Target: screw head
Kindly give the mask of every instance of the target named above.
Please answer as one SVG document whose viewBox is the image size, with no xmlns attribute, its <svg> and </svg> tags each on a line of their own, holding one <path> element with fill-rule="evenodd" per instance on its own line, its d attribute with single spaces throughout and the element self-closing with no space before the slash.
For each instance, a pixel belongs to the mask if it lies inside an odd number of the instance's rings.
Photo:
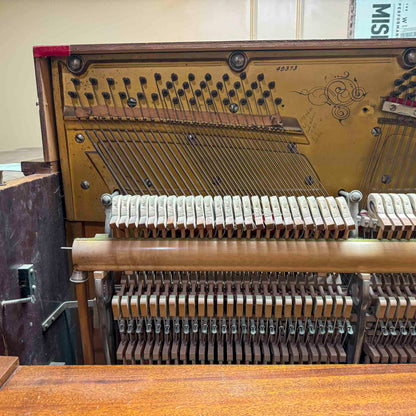
<svg viewBox="0 0 416 416">
<path fill-rule="evenodd" d="M 412 66 L 416 65 L 416 49 L 412 48 L 413 49 L 407 49 L 404 53 L 403 59 L 406 66 L 410 67 L 414 67 Z"/>
<path fill-rule="evenodd" d="M 85 141 L 85 137 L 80 133 L 78 133 L 77 135 L 76 133 L 75 140 L 78 143 L 83 143 Z"/>
<path fill-rule="evenodd" d="M 82 71 L 84 67 L 84 60 L 78 55 L 72 55 L 68 57 L 67 62 L 67 66 L 69 70 L 73 73 L 77 74 L 81 72 L 83 72 Z"/>
<path fill-rule="evenodd" d="M 395 111 L 397 107 L 395 104 L 391 104 L 389 107 L 390 112 L 391 111 Z"/>
<path fill-rule="evenodd" d="M 237 113 L 239 107 L 238 106 L 236 103 L 232 103 L 231 105 L 230 103 L 229 109 L 231 113 Z"/>
<path fill-rule="evenodd" d="M 152 183 L 150 179 L 148 178 L 146 178 L 145 181 L 145 183 L 147 187 L 151 187 L 152 185 Z"/>
<path fill-rule="evenodd" d="M 314 178 L 311 176 L 307 176 L 305 179 L 305 184 L 308 185 L 313 185 L 314 181 Z"/>
<path fill-rule="evenodd" d="M 382 183 L 385 184 L 390 184 L 392 180 L 392 179 L 391 175 L 385 174 L 386 175 L 382 175 L 381 180 Z"/>
<path fill-rule="evenodd" d="M 371 134 L 375 137 L 377 137 L 381 135 L 381 131 L 382 132 L 380 127 L 373 127 L 371 131 Z"/>
<path fill-rule="evenodd" d="M 86 190 L 89 189 L 90 185 L 90 183 L 88 182 L 89 181 L 83 180 L 80 185 L 82 189 Z"/>
<path fill-rule="evenodd" d="M 110 194 L 106 193 L 101 196 L 101 201 L 102 205 L 107 206 L 109 206 L 111 204 L 112 200 L 112 198 Z"/>
<path fill-rule="evenodd" d="M 230 54 L 228 61 L 230 68 L 234 71 L 239 72 L 243 70 L 246 66 L 248 62 L 248 59 L 244 52 L 240 51 L 235 51 Z"/>
</svg>

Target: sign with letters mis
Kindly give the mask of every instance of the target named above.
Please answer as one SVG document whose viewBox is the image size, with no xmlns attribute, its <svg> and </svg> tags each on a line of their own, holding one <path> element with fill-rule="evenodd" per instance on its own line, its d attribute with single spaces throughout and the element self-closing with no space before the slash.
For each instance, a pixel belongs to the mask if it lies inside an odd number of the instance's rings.
<svg viewBox="0 0 416 416">
<path fill-rule="evenodd" d="M 355 0 L 352 4 L 350 16 L 350 30 L 349 37 L 356 38 L 376 39 L 397 38 L 411 38 L 416 37 L 416 0 L 393 0 L 389 1 Z"/>
</svg>

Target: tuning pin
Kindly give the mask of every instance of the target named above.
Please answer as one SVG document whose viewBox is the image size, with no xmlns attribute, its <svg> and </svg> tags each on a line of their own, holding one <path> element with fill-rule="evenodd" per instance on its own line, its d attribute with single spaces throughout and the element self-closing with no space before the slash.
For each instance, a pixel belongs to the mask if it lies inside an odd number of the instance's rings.
<svg viewBox="0 0 416 416">
<path fill-rule="evenodd" d="M 176 82 L 178 79 L 178 75 L 176 73 L 172 73 L 171 76 L 171 78 L 172 82 Z"/>
<path fill-rule="evenodd" d="M 245 73 L 244 71 L 240 73 L 240 78 L 241 80 L 245 80 L 247 77 L 246 71 Z"/>
<path fill-rule="evenodd" d="M 262 106 L 264 103 L 265 102 L 263 98 L 259 98 L 257 101 L 258 105 Z"/>
<path fill-rule="evenodd" d="M 194 91 L 196 92 L 195 93 L 196 97 L 200 97 L 202 95 L 202 91 L 198 89 Z"/>
<path fill-rule="evenodd" d="M 123 77 L 123 83 L 127 86 L 128 84 L 129 86 L 131 82 L 129 78 L 127 77 Z"/>
<path fill-rule="evenodd" d="M 397 79 L 395 80 L 394 80 L 393 84 L 395 85 L 393 86 L 398 86 L 402 84 L 403 82 L 403 80 L 401 79 Z"/>
<path fill-rule="evenodd" d="M 127 97 L 126 93 L 124 92 L 119 92 L 119 95 L 120 99 L 126 99 Z"/>
<path fill-rule="evenodd" d="M 265 74 L 261 73 L 257 75 L 257 80 L 260 82 L 264 80 L 264 75 Z"/>
<path fill-rule="evenodd" d="M 155 73 L 154 76 L 155 81 L 160 81 L 161 79 L 162 78 L 160 73 Z"/>
<path fill-rule="evenodd" d="M 201 89 L 205 89 L 207 86 L 206 82 L 205 81 L 201 81 L 200 84 L 199 83 Z"/>
<path fill-rule="evenodd" d="M 162 96 L 165 97 L 169 96 L 169 91 L 166 89 L 162 89 Z"/>
<path fill-rule="evenodd" d="M 218 83 L 217 81 L 216 88 L 221 91 L 223 88 L 223 83 L 219 81 Z"/>
<path fill-rule="evenodd" d="M 144 76 L 140 76 L 139 79 L 140 84 L 143 85 L 147 84 L 147 80 Z"/>
<path fill-rule="evenodd" d="M 252 90 L 247 90 L 246 93 L 246 97 L 250 98 L 253 94 Z"/>
<path fill-rule="evenodd" d="M 244 106 L 247 105 L 247 99 L 246 98 L 242 98 L 240 101 L 240 105 Z"/>
<path fill-rule="evenodd" d="M 400 94 L 400 92 L 398 91 L 392 91 L 390 94 L 390 96 L 394 97 L 398 97 Z"/>
<path fill-rule="evenodd" d="M 92 100 L 93 98 L 93 94 L 89 92 L 87 92 L 84 94 L 87 99 L 88 100 Z"/>
<path fill-rule="evenodd" d="M 218 96 L 218 91 L 216 90 L 211 90 L 211 95 L 214 99 L 215 98 Z"/>
<path fill-rule="evenodd" d="M 178 89 L 177 93 L 179 94 L 177 95 L 181 97 L 184 96 L 185 93 L 183 89 Z"/>
<path fill-rule="evenodd" d="M 207 73 L 206 73 L 204 78 L 206 78 L 204 79 L 208 82 L 212 79 L 211 74 Z"/>
<path fill-rule="evenodd" d="M 227 82 L 229 79 L 229 75 L 225 73 L 226 74 L 223 74 L 222 78 L 224 82 Z"/>
<path fill-rule="evenodd" d="M 254 90 L 258 88 L 258 86 L 257 82 L 252 82 L 251 85 L 251 89 Z"/>
<path fill-rule="evenodd" d="M 195 75 L 191 73 L 189 73 L 188 76 L 188 80 L 191 82 L 195 80 Z"/>
<path fill-rule="evenodd" d="M 89 82 L 90 82 L 92 86 L 96 86 L 98 84 L 98 80 L 95 78 L 91 78 L 93 77 L 89 78 Z"/>
<path fill-rule="evenodd" d="M 102 92 L 102 95 L 105 100 L 110 99 L 110 94 L 107 92 Z"/>
<path fill-rule="evenodd" d="M 230 102 L 229 98 L 224 98 L 223 100 L 223 104 L 226 106 L 227 106 L 231 103 Z"/>
<path fill-rule="evenodd" d="M 213 104 L 213 102 L 212 98 L 207 98 L 206 100 L 206 104 L 209 106 Z"/>
<path fill-rule="evenodd" d="M 74 86 L 79 86 L 80 84 L 80 80 L 76 78 L 71 78 L 71 82 L 72 82 Z"/>
<path fill-rule="evenodd" d="M 272 81 L 268 83 L 268 87 L 270 90 L 275 88 L 275 81 Z"/>
<path fill-rule="evenodd" d="M 263 94 L 262 94 L 264 98 L 268 98 L 270 95 L 271 94 L 269 90 L 267 90 L 263 91 Z"/>
<path fill-rule="evenodd" d="M 183 89 L 186 90 L 190 88 L 188 87 L 190 87 L 188 82 L 185 81 L 183 84 Z"/>
<path fill-rule="evenodd" d="M 159 97 L 158 94 L 154 93 L 152 93 L 151 96 L 152 101 L 157 101 Z"/>
<path fill-rule="evenodd" d="M 167 81 L 166 84 L 167 89 L 172 89 L 173 87 L 173 83 L 171 81 Z"/>
<path fill-rule="evenodd" d="M 145 98 L 145 94 L 143 92 L 139 92 L 138 91 L 137 96 L 139 100 L 143 100 Z"/>
<path fill-rule="evenodd" d="M 114 79 L 112 78 L 106 78 L 106 80 L 109 86 L 113 86 L 115 83 Z"/>
<path fill-rule="evenodd" d="M 412 74 L 409 72 L 405 73 L 402 75 L 403 80 L 409 80 L 407 79 L 411 78 Z"/>
<path fill-rule="evenodd" d="M 191 106 L 192 106 L 196 105 L 196 101 L 194 97 L 190 98 L 189 102 Z"/>
<path fill-rule="evenodd" d="M 408 88 L 408 86 L 406 85 L 402 85 L 400 86 L 399 86 L 398 90 L 399 92 L 403 92 L 407 90 Z"/>
<path fill-rule="evenodd" d="M 282 102 L 282 98 L 278 97 L 274 100 L 274 101 L 276 105 L 280 105 Z"/>
<path fill-rule="evenodd" d="M 173 96 L 172 101 L 174 105 L 178 105 L 179 104 L 179 100 L 178 97 L 174 97 Z"/>
<path fill-rule="evenodd" d="M 228 91 L 229 98 L 230 96 L 231 98 L 235 96 L 236 95 L 235 90 L 232 89 Z"/>
<path fill-rule="evenodd" d="M 238 81 L 237 80 L 234 84 L 234 88 L 237 90 L 241 87 L 241 83 Z"/>
<path fill-rule="evenodd" d="M 78 96 L 78 94 L 76 92 L 72 91 L 68 91 L 68 95 L 72 98 L 77 98 Z"/>
</svg>

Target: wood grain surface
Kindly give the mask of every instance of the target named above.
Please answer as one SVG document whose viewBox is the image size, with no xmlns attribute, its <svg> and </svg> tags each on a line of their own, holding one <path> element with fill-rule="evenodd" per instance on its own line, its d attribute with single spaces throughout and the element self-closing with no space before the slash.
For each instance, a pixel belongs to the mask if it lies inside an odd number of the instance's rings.
<svg viewBox="0 0 416 416">
<path fill-rule="evenodd" d="M 56 367 L 44 366 L 19 367 L 0 393 L 0 414 L 5 415 L 124 415 L 251 415 L 255 414 L 306 415 L 315 414 L 336 415 L 416 415 L 416 365 L 340 365 L 334 366 L 318 365 L 314 366 L 88 366 L 79 367 L 69 366 Z"/>
<path fill-rule="evenodd" d="M 338 49 L 340 48 L 349 49 L 380 48 L 415 47 L 414 39 L 392 39 L 374 40 L 350 39 L 348 40 L 286 40 L 238 41 L 182 42 L 146 43 L 95 44 L 77 45 L 70 45 L 71 54 L 128 53 L 133 53 L 161 51 L 175 52 L 204 51 L 262 50 L 313 49 Z"/>
<path fill-rule="evenodd" d="M 4 356 L 0 356 L 0 388 L 7 380 L 13 372 L 18 366 L 19 361 L 17 357 Z"/>
</svg>

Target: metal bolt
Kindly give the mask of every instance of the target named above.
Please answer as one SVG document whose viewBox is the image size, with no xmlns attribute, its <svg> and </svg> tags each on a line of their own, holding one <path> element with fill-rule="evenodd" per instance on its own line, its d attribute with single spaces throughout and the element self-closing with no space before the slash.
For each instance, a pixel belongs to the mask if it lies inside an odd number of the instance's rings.
<svg viewBox="0 0 416 416">
<path fill-rule="evenodd" d="M 375 137 L 377 137 L 381 135 L 381 128 L 379 127 L 373 127 L 371 131 L 371 134 Z"/>
<path fill-rule="evenodd" d="M 111 205 L 112 201 L 112 198 L 110 194 L 106 193 L 101 196 L 101 201 L 102 205 L 107 206 Z"/>
<path fill-rule="evenodd" d="M 382 175 L 381 180 L 382 183 L 385 184 L 390 184 L 392 180 L 392 179 L 391 175 L 385 174 L 386 175 Z"/>
<path fill-rule="evenodd" d="M 188 140 L 191 142 L 195 142 L 196 140 L 196 136 L 194 134 L 190 133 L 187 135 Z"/>
<path fill-rule="evenodd" d="M 145 183 L 147 187 L 151 187 L 152 185 L 152 183 L 150 179 L 148 178 L 146 178 L 145 181 Z"/>
<path fill-rule="evenodd" d="M 231 105 L 230 103 L 229 109 L 231 113 L 237 113 L 239 108 L 237 104 L 236 103 L 232 103 Z"/>
<path fill-rule="evenodd" d="M 390 111 L 396 111 L 397 106 L 395 104 L 391 104 L 389 107 Z"/>
<path fill-rule="evenodd" d="M 83 143 L 85 141 L 85 137 L 80 133 L 78 133 L 77 135 L 76 133 L 75 140 L 78 143 Z"/>
<path fill-rule="evenodd" d="M 312 185 L 314 182 L 314 180 L 312 176 L 307 176 L 305 179 L 305 184 L 310 185 Z"/>
<path fill-rule="evenodd" d="M 76 55 L 72 55 L 68 57 L 67 62 L 67 66 L 69 70 L 73 73 L 80 73 L 82 70 L 84 66 L 84 62 L 82 58 L 80 56 Z"/>
<path fill-rule="evenodd" d="M 90 185 L 88 181 L 84 180 L 83 180 L 80 185 L 81 185 L 81 188 L 85 190 L 89 189 Z"/>
</svg>

